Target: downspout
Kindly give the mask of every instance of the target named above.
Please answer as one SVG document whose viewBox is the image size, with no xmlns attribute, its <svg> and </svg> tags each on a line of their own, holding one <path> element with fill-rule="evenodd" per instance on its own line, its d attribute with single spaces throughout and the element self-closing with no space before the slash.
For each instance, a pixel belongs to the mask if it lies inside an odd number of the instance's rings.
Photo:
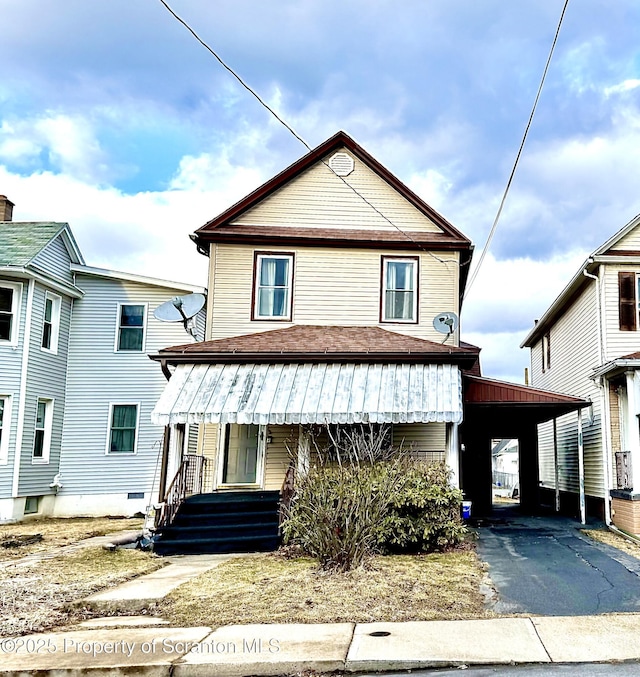
<svg viewBox="0 0 640 677">
<path fill-rule="evenodd" d="M 604 514 L 606 526 L 611 524 L 611 509 L 609 493 L 610 489 L 610 459 L 611 455 L 609 399 L 607 395 L 608 383 L 607 379 L 601 378 L 595 383 L 601 391 L 600 401 L 601 405 L 602 434 L 601 438 L 603 447 L 602 462 L 604 493 Z M 594 275 L 588 272 L 586 267 L 582 271 L 584 276 L 594 280 L 596 288 L 597 312 L 598 352 L 601 366 L 605 362 L 603 330 L 600 267 L 598 276 Z M 588 258 L 586 266 L 593 263 L 593 258 Z"/>
</svg>

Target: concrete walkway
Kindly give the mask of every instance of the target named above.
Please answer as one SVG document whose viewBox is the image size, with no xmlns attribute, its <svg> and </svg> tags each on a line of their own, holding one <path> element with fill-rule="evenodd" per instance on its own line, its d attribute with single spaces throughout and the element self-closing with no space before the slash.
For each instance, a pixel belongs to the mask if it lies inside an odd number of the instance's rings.
<svg viewBox="0 0 640 677">
<path fill-rule="evenodd" d="M 640 660 L 640 613 L 600 616 L 507 618 L 491 620 L 356 624 L 274 625 L 224 626 L 213 631 L 209 628 L 170 628 L 166 627 L 84 630 L 36 635 L 0 640 L 1 661 L 0 674 L 16 675 L 38 671 L 39 675 L 79 675 L 108 669 L 111 674 L 161 675 L 235 677 L 245 675 L 283 675 L 306 671 L 384 671 L 480 665 L 573 663 Z"/>
</svg>

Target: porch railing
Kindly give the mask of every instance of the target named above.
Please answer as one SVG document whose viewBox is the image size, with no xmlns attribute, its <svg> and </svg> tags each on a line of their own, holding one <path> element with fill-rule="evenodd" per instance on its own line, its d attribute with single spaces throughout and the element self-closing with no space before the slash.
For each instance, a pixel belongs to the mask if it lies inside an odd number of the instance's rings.
<svg viewBox="0 0 640 677">
<path fill-rule="evenodd" d="M 166 493 L 156 524 L 156 529 L 167 527 L 172 523 L 179 508 L 187 496 L 202 492 L 204 484 L 208 459 L 204 456 L 193 454 L 188 454 L 184 458 Z"/>
</svg>

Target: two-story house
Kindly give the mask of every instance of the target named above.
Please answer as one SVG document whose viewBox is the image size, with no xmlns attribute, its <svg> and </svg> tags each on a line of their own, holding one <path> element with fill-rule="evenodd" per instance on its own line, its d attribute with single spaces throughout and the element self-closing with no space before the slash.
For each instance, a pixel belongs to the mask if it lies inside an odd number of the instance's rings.
<svg viewBox="0 0 640 677">
<path fill-rule="evenodd" d="M 446 460 L 456 486 L 466 474 L 469 489 L 479 476 L 487 480 L 479 491 L 491 496 L 491 430 L 485 425 L 480 436 L 468 427 L 465 440 L 466 461 L 460 461 L 459 427 L 464 417 L 463 374 L 469 374 L 465 387 L 474 420 L 488 422 L 487 403 L 512 407 L 512 421 L 520 420 L 514 410 L 529 411 L 539 402 L 565 410 L 583 405 L 580 401 L 481 379 L 478 348 L 460 342 L 457 320 L 472 253 L 472 243 L 347 135 L 341 131 L 201 228 L 192 237 L 200 252 L 210 258 L 206 341 L 163 349 L 155 357 L 170 380 L 154 411 L 153 420 L 172 429 L 191 423 L 204 423 L 202 452 L 208 469 L 199 480 L 197 495 L 185 502 L 181 525 L 187 531 L 164 529 L 159 551 L 217 548 L 203 539 L 223 529 L 243 533 L 228 517 L 203 529 L 213 503 L 223 501 L 227 513 L 247 512 L 241 502 L 263 496 L 262 516 L 270 511 L 287 485 L 289 469 L 308 467 L 318 426 L 347 426 L 361 423 L 390 424 L 392 443 L 409 445 L 425 460 Z M 171 504 L 171 490 L 186 483 L 176 472 L 181 462 L 167 436 L 163 477 L 173 485 L 159 496 Z M 234 538 L 231 549 L 268 547 L 276 541 L 273 529 L 260 543 L 255 532 Z M 473 450 L 482 444 L 482 472 Z"/>
<path fill-rule="evenodd" d="M 545 312 L 521 345 L 530 348 L 532 380 L 538 387 L 558 389 L 591 401 L 592 405 L 583 419 L 575 415 L 565 416 L 540 426 L 539 435 L 540 468 L 542 485 L 545 490 L 556 495 L 557 503 L 566 502 L 575 506 L 581 494 L 587 508 L 604 516 L 607 521 L 631 533 L 640 534 L 640 340 L 638 332 L 640 328 L 640 217 L 636 217 L 588 257 L 556 300 Z"/>
<path fill-rule="evenodd" d="M 150 413 L 164 386 L 164 379 L 147 355 L 170 343 L 186 339 L 182 325 L 161 323 L 152 316 L 154 308 L 176 295 L 203 292 L 203 288 L 86 266 L 68 223 L 13 221 L 13 203 L 0 195 L 0 521 L 20 520 L 26 515 L 129 515 L 146 510 L 157 490 L 163 428 L 151 424 Z M 184 442 L 195 448 L 197 432 L 194 427 Z M 204 317 L 200 317 L 200 333 L 204 333 Z"/>
</svg>

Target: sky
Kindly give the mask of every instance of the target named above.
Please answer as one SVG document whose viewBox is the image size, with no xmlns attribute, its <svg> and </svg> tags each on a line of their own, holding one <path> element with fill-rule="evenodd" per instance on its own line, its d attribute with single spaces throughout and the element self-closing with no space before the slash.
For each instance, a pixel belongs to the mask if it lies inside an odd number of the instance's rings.
<svg viewBox="0 0 640 677">
<path fill-rule="evenodd" d="M 165 9 L 159 0 L 0 0 L 3 28 L 0 44 L 0 191 L 15 203 L 14 220 L 68 221 L 89 265 L 206 285 L 206 258 L 198 254 L 188 235 L 304 154 L 307 149 L 254 99 Z M 169 0 L 171 6 L 312 148 L 342 129 L 474 242 L 476 264 L 490 230 L 520 144 L 565 0 Z M 640 212 L 640 4 L 633 0 L 570 0 L 542 95 L 493 243 L 461 312 L 462 339 L 482 347 L 483 374 L 521 383 L 530 355 L 518 347 L 537 319 L 569 281 L 587 255 Z"/>
</svg>

